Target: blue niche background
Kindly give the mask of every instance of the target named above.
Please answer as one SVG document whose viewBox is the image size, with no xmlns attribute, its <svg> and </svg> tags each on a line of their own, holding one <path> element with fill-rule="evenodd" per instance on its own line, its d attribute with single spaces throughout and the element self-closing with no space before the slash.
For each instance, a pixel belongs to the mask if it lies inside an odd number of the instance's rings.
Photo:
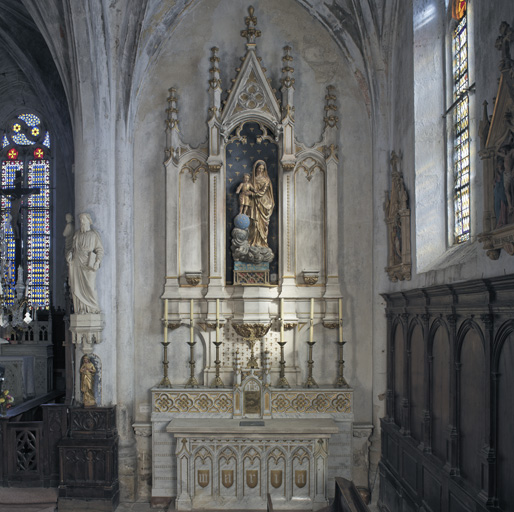
<svg viewBox="0 0 514 512">
<path fill-rule="evenodd" d="M 278 148 L 277 144 L 268 140 L 257 141 L 257 137 L 265 135 L 257 123 L 246 122 L 240 132 L 240 136 L 246 136 L 247 140 L 246 144 L 239 140 L 226 145 L 226 238 L 227 242 L 226 249 L 226 278 L 227 284 L 233 284 L 233 262 L 231 248 L 231 232 L 234 226 L 233 219 L 239 212 L 239 203 L 236 189 L 243 180 L 243 176 L 246 172 L 251 175 L 253 165 L 256 160 L 264 160 L 267 166 L 267 172 L 272 184 L 275 206 L 270 221 L 268 236 L 268 245 L 274 253 L 274 259 L 270 264 L 270 282 L 276 285 L 278 278 L 278 157 Z M 236 135 L 237 128 L 231 133 L 231 137 Z M 267 135 L 273 135 L 270 131 Z"/>
</svg>

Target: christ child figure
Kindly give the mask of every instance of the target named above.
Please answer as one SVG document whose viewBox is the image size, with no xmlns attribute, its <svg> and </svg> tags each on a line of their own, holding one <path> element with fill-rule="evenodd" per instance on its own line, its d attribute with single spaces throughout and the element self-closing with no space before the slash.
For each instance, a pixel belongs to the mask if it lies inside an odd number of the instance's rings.
<svg viewBox="0 0 514 512">
<path fill-rule="evenodd" d="M 252 192 L 256 192 L 253 186 L 250 182 L 250 175 L 246 173 L 244 175 L 244 180 L 238 187 L 235 194 L 239 194 L 239 203 L 240 205 L 239 214 L 243 214 L 246 215 L 249 208 L 251 204 L 251 200 Z"/>
</svg>

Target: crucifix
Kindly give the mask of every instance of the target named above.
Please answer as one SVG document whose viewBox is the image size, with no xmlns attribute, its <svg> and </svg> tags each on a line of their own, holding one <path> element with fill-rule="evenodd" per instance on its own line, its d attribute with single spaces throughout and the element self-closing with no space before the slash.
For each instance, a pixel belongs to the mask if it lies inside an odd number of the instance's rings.
<svg viewBox="0 0 514 512">
<path fill-rule="evenodd" d="M 15 176 L 14 183 L 14 187 L 10 188 L 4 188 L 0 190 L 0 195 L 3 196 L 8 197 L 11 203 L 10 214 L 11 218 L 10 221 L 13 233 L 14 239 L 19 241 L 21 238 L 21 229 L 20 214 L 22 201 L 24 197 L 40 193 L 40 187 L 27 188 L 22 186 L 23 177 L 20 175 Z M 21 247 L 22 243 L 15 243 L 15 269 L 22 263 Z"/>
</svg>

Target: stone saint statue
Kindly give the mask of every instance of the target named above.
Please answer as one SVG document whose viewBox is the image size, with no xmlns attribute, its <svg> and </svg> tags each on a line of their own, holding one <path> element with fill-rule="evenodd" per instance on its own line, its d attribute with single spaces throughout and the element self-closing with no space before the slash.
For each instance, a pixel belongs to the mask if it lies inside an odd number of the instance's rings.
<svg viewBox="0 0 514 512">
<path fill-rule="evenodd" d="M 249 231 L 249 245 L 268 248 L 268 228 L 271 216 L 275 205 L 273 195 L 272 184 L 267 172 L 266 163 L 262 160 L 257 160 L 254 164 L 252 173 L 253 199 L 250 206 L 248 215 L 251 220 Z"/>
<path fill-rule="evenodd" d="M 73 299 L 74 311 L 77 314 L 100 313 L 96 288 L 96 272 L 100 266 L 104 251 L 99 235 L 91 226 L 92 222 L 91 217 L 88 213 L 81 213 L 79 216 L 80 228 L 75 233 L 73 237 L 71 250 L 67 255 L 67 260 L 69 267 L 69 281 Z"/>
<path fill-rule="evenodd" d="M 94 377 L 96 373 L 96 369 L 93 363 L 87 355 L 84 355 L 82 359 L 82 363 L 80 367 L 80 389 L 83 395 L 83 402 L 85 407 L 92 407 L 96 406 L 96 401 L 94 395 Z"/>
</svg>

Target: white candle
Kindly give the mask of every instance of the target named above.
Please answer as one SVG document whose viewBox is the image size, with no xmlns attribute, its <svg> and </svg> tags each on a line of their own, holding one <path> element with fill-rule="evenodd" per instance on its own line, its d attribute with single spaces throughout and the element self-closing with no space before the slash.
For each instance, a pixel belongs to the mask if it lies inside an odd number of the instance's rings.
<svg viewBox="0 0 514 512">
<path fill-rule="evenodd" d="M 164 312 L 164 318 L 165 322 L 164 323 L 164 342 L 167 343 L 168 331 L 168 327 L 167 323 L 168 319 L 168 299 L 165 299 Z"/>
<path fill-rule="evenodd" d="M 310 342 L 314 341 L 313 340 L 313 331 L 314 307 L 314 300 L 315 299 L 311 298 L 310 307 Z"/>
<path fill-rule="evenodd" d="M 343 341 L 343 325 L 342 300 L 340 297 L 339 302 L 339 341 Z"/>
<path fill-rule="evenodd" d="M 190 301 L 190 342 L 193 343 L 194 339 L 194 322 L 193 317 L 194 301 L 192 298 Z"/>
<path fill-rule="evenodd" d="M 216 342 L 219 342 L 219 299 L 216 299 Z"/>
<path fill-rule="evenodd" d="M 280 300 L 280 341 L 283 342 L 284 340 L 284 300 L 282 297 Z"/>
</svg>

